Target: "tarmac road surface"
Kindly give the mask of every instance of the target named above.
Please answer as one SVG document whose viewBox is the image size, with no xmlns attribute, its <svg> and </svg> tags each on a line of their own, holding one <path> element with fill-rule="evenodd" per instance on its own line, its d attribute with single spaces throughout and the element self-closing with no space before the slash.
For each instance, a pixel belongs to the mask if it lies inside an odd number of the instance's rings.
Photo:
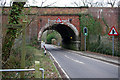
<svg viewBox="0 0 120 80">
<path fill-rule="evenodd" d="M 105 62 L 90 58 L 74 53 L 76 52 L 71 52 L 67 50 L 60 48 L 56 47 L 52 45 L 45 44 L 45 45 L 47 49 L 54 57 L 63 69 L 68 75 L 71 78 L 118 78 L 118 66 Z"/>
</svg>

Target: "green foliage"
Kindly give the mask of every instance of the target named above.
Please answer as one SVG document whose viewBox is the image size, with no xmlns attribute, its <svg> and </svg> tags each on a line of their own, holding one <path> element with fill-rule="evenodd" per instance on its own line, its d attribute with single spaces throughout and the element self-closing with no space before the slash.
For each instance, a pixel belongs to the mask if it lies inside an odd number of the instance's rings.
<svg viewBox="0 0 120 80">
<path fill-rule="evenodd" d="M 34 47 L 30 46 L 26 46 L 26 56 L 25 60 L 26 58 L 26 63 L 25 63 L 26 65 L 26 69 L 30 69 L 34 68 L 35 61 L 40 61 L 40 67 L 43 68 L 44 68 L 45 72 L 45 78 L 59 78 L 58 72 L 53 64 L 53 63 L 49 57 L 50 57 L 48 53 L 46 57 L 45 58 L 43 51 L 44 50 L 39 50 Z M 7 64 L 8 66 L 7 68 L 15 69 L 19 69 L 20 67 L 20 61 L 22 60 L 20 60 L 22 48 L 20 47 L 17 48 L 11 51 L 12 52 L 9 61 L 8 59 L 9 64 Z M 18 72 L 3 72 L 2 76 L 3 80 L 6 78 L 20 78 L 20 73 Z M 36 79 L 34 78 L 35 74 L 34 76 L 34 71 L 28 71 L 30 72 L 25 72 L 25 78 L 29 78 L 27 79 L 31 78 Z M 51 75 L 48 75 L 49 74 Z"/>
<path fill-rule="evenodd" d="M 112 49 L 108 46 L 103 43 L 100 44 L 100 45 L 97 43 L 91 43 L 89 49 L 90 51 L 104 54 L 108 55 L 112 55 Z M 116 54 L 113 56 L 120 56 L 120 53 L 119 55 L 117 51 L 113 52 Z"/>
<path fill-rule="evenodd" d="M 96 36 L 101 34 L 102 32 L 102 28 L 100 22 L 92 16 L 88 14 L 89 15 L 82 14 L 78 15 L 80 16 L 79 20 L 80 18 L 80 23 L 81 31 L 79 32 L 83 33 L 83 28 L 86 27 L 88 28 L 88 32 L 87 41 L 87 49 L 89 50 L 90 43 L 89 40 L 90 40 L 89 36 L 92 35 L 96 35 Z"/>
<path fill-rule="evenodd" d="M 12 69 L 19 69 L 20 68 L 21 60 L 21 56 L 22 48 L 21 47 L 17 47 L 17 48 L 11 50 L 11 54 L 9 59 L 8 60 L 6 65 L 8 66 L 5 68 Z M 26 46 L 26 59 L 25 57 L 26 61 L 26 68 L 28 68 L 33 65 L 34 61 L 33 63 L 34 57 L 33 52 L 34 54 L 34 49 L 32 47 L 28 46 Z M 2 74 L 3 78 L 17 78 L 19 77 L 15 74 L 19 72 L 5 72 Z M 7 75 L 7 76 L 6 77 L 6 75 Z"/>
<path fill-rule="evenodd" d="M 12 27 L 7 30 L 7 31 L 3 45 L 2 52 L 3 50 L 2 59 L 4 61 L 5 61 L 9 58 L 11 50 L 12 47 L 15 40 L 15 39 L 18 35 L 17 32 L 18 34 L 19 30 Z M 13 25 L 11 24 L 19 24 L 20 23 L 19 18 L 20 20 L 20 15 L 22 11 L 22 10 L 24 7 L 25 2 L 13 2 L 12 9 L 10 10 L 9 21 L 8 20 L 9 24 Z"/>
<path fill-rule="evenodd" d="M 38 47 L 40 46 L 37 39 L 37 36 L 34 36 L 31 40 L 29 45 L 36 48 L 40 48 Z"/>
<path fill-rule="evenodd" d="M 33 63 L 34 57 L 35 49 L 34 51 L 35 48 L 30 46 L 26 46 L 26 58 L 25 56 L 26 62 L 25 63 L 27 68 L 28 68 L 33 65 L 34 61 Z"/>
<path fill-rule="evenodd" d="M 20 18 L 21 12 L 25 3 L 21 2 L 14 2 L 12 6 L 12 9 L 10 11 L 9 24 L 19 24 L 19 20 Z"/>
<path fill-rule="evenodd" d="M 90 15 L 80 14 L 80 18 L 79 19 L 80 19 L 80 26 L 82 31 L 84 27 L 87 27 L 88 28 L 88 36 L 89 34 L 92 35 L 93 34 L 93 35 L 98 35 L 101 34 L 102 31 L 102 28 L 99 21 L 97 19 L 94 19 L 94 17 Z M 82 32 L 83 32 L 83 31 Z"/>
<path fill-rule="evenodd" d="M 87 27 L 88 29 L 87 44 L 87 50 L 94 52 L 105 54 L 110 55 L 112 55 L 112 49 L 107 45 L 104 44 L 106 43 L 101 43 L 100 34 L 101 36 L 102 31 L 102 27 L 99 20 L 94 18 L 94 17 L 88 14 L 89 15 L 81 14 L 80 15 L 80 19 L 79 17 L 80 21 L 81 32 L 84 32 L 82 31 L 84 27 Z M 89 36 L 91 35 L 92 37 L 93 35 L 96 36 L 96 38 L 99 38 L 95 40 L 97 40 L 97 42 L 94 42 L 90 43 L 91 40 Z M 106 26 L 109 27 L 105 20 L 104 19 L 103 17 L 102 19 L 103 21 Z M 118 53 L 115 49 L 115 56 L 120 56 L 120 54 L 118 54 Z M 97 37 L 98 36 L 99 34 L 99 37 Z"/>
<path fill-rule="evenodd" d="M 56 32 L 53 32 L 47 35 L 47 43 L 50 44 L 51 44 L 52 40 L 52 39 L 56 39 Z"/>
</svg>

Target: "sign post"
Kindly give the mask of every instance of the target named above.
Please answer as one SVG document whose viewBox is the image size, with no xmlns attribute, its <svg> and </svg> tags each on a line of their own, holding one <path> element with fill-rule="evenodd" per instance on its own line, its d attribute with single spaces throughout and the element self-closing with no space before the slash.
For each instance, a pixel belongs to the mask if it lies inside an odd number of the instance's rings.
<svg viewBox="0 0 120 80">
<path fill-rule="evenodd" d="M 114 36 L 112 36 L 112 44 L 113 42 L 112 47 L 112 54 L 114 57 Z"/>
<path fill-rule="evenodd" d="M 84 26 L 83 31 L 85 38 L 85 44 L 84 42 L 85 48 L 85 52 L 86 50 L 86 41 L 87 31 L 87 27 L 85 27 Z"/>
<path fill-rule="evenodd" d="M 86 50 L 86 35 L 85 37 L 85 52 Z"/>
<path fill-rule="evenodd" d="M 118 33 L 115 27 L 113 26 L 109 32 L 108 35 L 111 36 L 112 36 L 112 54 L 114 57 L 114 36 L 118 36 Z"/>
</svg>

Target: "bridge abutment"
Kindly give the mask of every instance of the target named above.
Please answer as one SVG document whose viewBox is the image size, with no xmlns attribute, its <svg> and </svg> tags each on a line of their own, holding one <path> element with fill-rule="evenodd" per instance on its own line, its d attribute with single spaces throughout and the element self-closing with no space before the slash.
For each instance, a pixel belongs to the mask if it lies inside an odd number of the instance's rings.
<svg viewBox="0 0 120 80">
<path fill-rule="evenodd" d="M 68 44 L 62 43 L 62 47 L 67 49 L 76 50 L 80 50 L 80 41 L 72 41 Z"/>
</svg>

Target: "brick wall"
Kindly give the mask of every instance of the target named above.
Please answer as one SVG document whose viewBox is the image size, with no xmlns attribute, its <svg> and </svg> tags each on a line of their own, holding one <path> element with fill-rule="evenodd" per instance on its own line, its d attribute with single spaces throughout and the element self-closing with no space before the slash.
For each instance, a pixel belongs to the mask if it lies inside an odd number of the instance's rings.
<svg viewBox="0 0 120 80">
<path fill-rule="evenodd" d="M 109 26 L 110 27 L 114 26 L 113 25 L 118 29 L 118 8 L 94 8 L 96 7 L 92 8 L 82 8 L 68 7 L 64 8 L 66 7 L 63 8 L 57 7 L 46 8 L 32 7 L 31 9 L 27 8 L 24 9 L 29 10 L 30 10 L 29 16 L 29 20 L 31 20 L 34 16 L 35 18 L 34 20 L 27 29 L 27 34 L 30 36 L 26 36 L 30 39 L 32 37 L 37 35 L 41 27 L 43 27 L 47 24 L 45 23 L 48 23 L 48 19 L 54 20 L 58 19 L 56 18 L 59 17 L 63 20 L 72 19 L 72 23 L 80 32 L 80 25 L 79 18 L 78 14 L 80 13 L 84 13 L 84 14 L 88 13 L 94 16 L 95 18 L 102 19 L 103 16 L 106 22 Z M 2 22 L 3 20 L 3 24 L 8 24 L 8 15 L 7 15 L 9 12 L 10 8 L 4 8 L 4 13 L 5 13 L 2 19 L 3 19 Z M 4 33 L 2 34 L 5 34 L 5 30 L 6 30 L 5 26 L 3 26 L 3 31 Z M 35 15 L 38 11 L 39 15 Z M 104 25 L 102 26 L 105 26 L 103 22 L 100 22 Z"/>
<path fill-rule="evenodd" d="M 39 11 L 39 15 L 44 14 L 79 14 L 81 12 L 82 13 L 86 13 L 88 10 L 88 8 L 84 8 L 74 7 L 53 7 L 45 8 L 33 7 L 33 8 L 30 13 L 31 13 L 35 14 L 38 10 Z"/>
<path fill-rule="evenodd" d="M 38 19 L 43 21 L 41 22 L 39 27 L 41 27 L 45 26 L 46 24 L 47 22 L 48 24 L 48 19 L 53 20 L 55 20 L 59 17 L 63 20 L 73 19 L 72 20 L 71 25 L 72 23 L 75 27 L 76 26 L 77 29 L 80 30 L 79 25 L 80 27 L 79 16 L 73 16 L 65 15 L 67 16 L 39 16 L 39 18 Z M 39 29 L 40 29 L 41 28 L 39 28 Z M 39 31 L 39 30 L 38 29 L 38 31 Z"/>
<path fill-rule="evenodd" d="M 100 19 L 104 18 L 106 22 L 110 28 L 113 26 L 115 26 L 118 30 L 118 8 L 114 8 L 106 7 L 108 8 L 102 7 L 104 8 L 100 7 L 97 8 L 95 7 L 91 8 L 89 8 L 88 11 L 88 13 L 95 17 L 96 18 Z"/>
</svg>

